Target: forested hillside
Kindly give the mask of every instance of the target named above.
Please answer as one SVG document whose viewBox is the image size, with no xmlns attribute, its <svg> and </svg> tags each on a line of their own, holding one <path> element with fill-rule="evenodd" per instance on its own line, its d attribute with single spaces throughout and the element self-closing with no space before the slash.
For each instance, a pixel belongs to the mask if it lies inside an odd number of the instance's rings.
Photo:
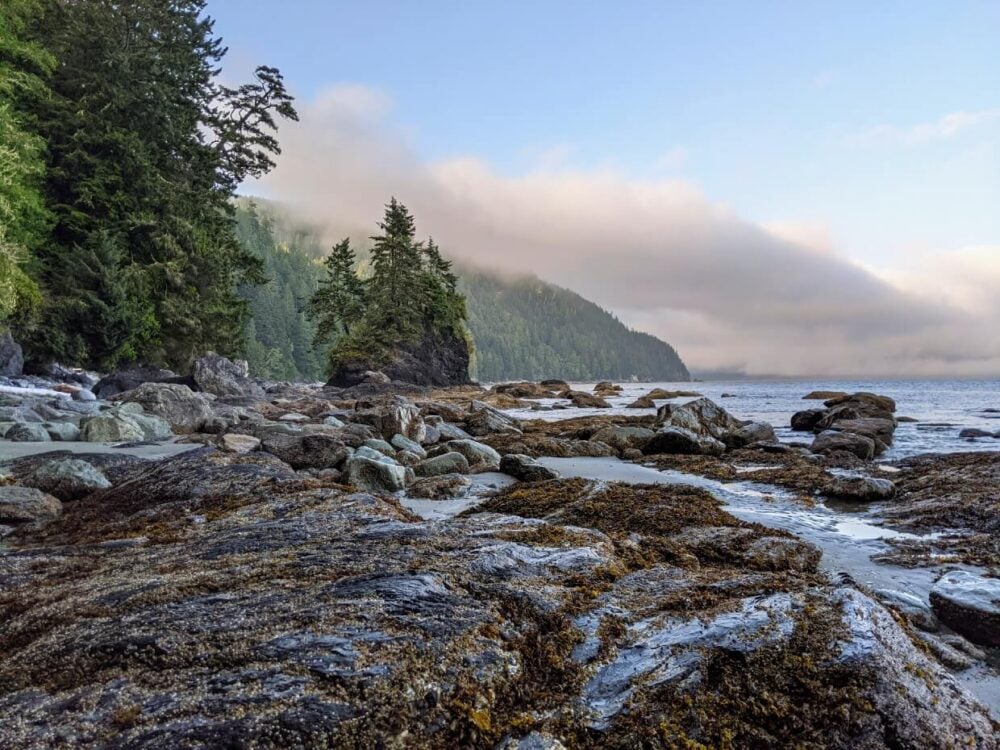
<svg viewBox="0 0 1000 750">
<path fill-rule="evenodd" d="M 477 349 L 474 376 L 484 382 L 555 377 L 573 380 L 627 379 L 633 376 L 643 380 L 682 381 L 690 378 L 686 367 L 672 347 L 651 335 L 631 330 L 602 308 L 573 292 L 528 276 L 511 279 L 480 270 L 460 269 L 460 287 L 468 299 L 469 323 Z"/>
<path fill-rule="evenodd" d="M 672 347 L 651 335 L 631 330 L 609 313 L 575 293 L 529 276 L 509 278 L 484 270 L 458 266 L 458 290 L 465 294 L 475 351 L 472 376 L 484 382 L 528 378 L 558 377 L 576 380 L 625 379 L 635 376 L 644 380 L 689 380 L 689 373 Z M 320 258 L 331 251 L 319 239 L 318 232 L 295 222 L 282 208 L 262 200 L 255 204 L 242 199 L 237 212 L 238 236 L 243 247 L 264 262 L 267 285 L 242 287 L 239 293 L 248 300 L 253 318 L 247 325 L 247 357 L 255 374 L 268 378 L 318 380 L 326 376 L 326 353 L 311 348 L 316 325 L 306 317 L 306 305 L 324 274 Z M 362 263 L 367 263 L 367 254 L 362 253 Z"/>
<path fill-rule="evenodd" d="M 246 342 L 245 355 L 254 374 L 268 379 L 321 380 L 325 375 L 326 360 L 322 353 L 313 349 L 315 326 L 305 315 L 305 306 L 318 287 L 324 269 L 319 259 L 324 250 L 316 236 L 306 230 L 290 231 L 252 203 L 241 201 L 236 213 L 238 240 L 244 248 L 262 261 L 264 274 L 268 281 L 261 285 L 244 285 L 239 288 L 239 295 L 248 302 L 251 316 L 246 325 Z"/>
</svg>

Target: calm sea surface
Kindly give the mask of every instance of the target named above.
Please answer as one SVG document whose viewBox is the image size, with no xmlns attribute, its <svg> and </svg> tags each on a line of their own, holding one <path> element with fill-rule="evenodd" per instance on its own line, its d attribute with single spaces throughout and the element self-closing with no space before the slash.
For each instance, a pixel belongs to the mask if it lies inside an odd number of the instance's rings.
<svg viewBox="0 0 1000 750">
<path fill-rule="evenodd" d="M 615 412 L 633 414 L 651 413 L 651 410 L 631 410 L 623 407 L 654 388 L 696 391 L 714 400 L 738 418 L 766 421 L 773 425 L 783 441 L 807 441 L 809 434 L 792 432 L 788 427 L 791 414 L 802 409 L 822 406 L 822 401 L 803 401 L 803 396 L 812 390 L 824 390 L 853 392 L 868 391 L 893 397 L 897 404 L 897 416 L 914 417 L 917 423 L 901 423 L 896 431 L 894 445 L 882 460 L 893 460 L 921 453 L 995 450 L 1000 451 L 1000 438 L 960 439 L 959 432 L 965 428 L 977 428 L 1000 434 L 1000 380 L 801 380 L 717 381 L 689 383 L 620 383 L 624 389 L 622 396 L 609 399 Z M 551 411 L 511 410 L 511 414 L 524 418 L 563 419 L 584 414 L 608 413 L 607 409 L 572 409 Z M 594 383 L 573 384 L 575 389 L 591 391 Z M 559 402 L 545 399 L 540 404 L 550 406 Z"/>
</svg>

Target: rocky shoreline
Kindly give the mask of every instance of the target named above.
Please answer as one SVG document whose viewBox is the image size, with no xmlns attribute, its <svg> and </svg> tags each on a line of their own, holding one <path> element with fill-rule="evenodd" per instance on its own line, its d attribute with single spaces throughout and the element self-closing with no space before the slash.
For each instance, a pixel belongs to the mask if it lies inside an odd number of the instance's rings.
<svg viewBox="0 0 1000 750">
<path fill-rule="evenodd" d="M 997 723 L 955 677 L 970 669 L 996 672 L 1000 612 L 997 496 L 1000 454 L 939 455 L 874 464 L 893 439 L 895 403 L 875 394 L 824 394 L 825 405 L 793 420 L 812 440 L 796 446 L 777 442 L 773 424 L 743 421 L 698 394 L 650 393 L 627 414 L 573 416 L 573 408 L 603 409 L 616 384 L 581 392 L 560 381 L 434 390 L 392 383 L 372 372 L 350 388 L 257 382 L 239 362 L 204 357 L 189 379 L 150 370 L 68 382 L 24 381 L 48 394 L 11 386 L 0 397 L 6 440 L 40 439 L 30 452 L 0 466 L 0 747 L 521 747 L 997 747 Z M 786 530 L 738 518 L 707 488 L 667 482 L 642 484 L 560 476 L 544 459 L 553 456 L 627 463 L 731 483 L 747 481 L 785 492 L 804 508 L 841 502 L 871 509 L 886 528 L 900 531 L 878 563 L 932 568 L 941 573 L 926 601 L 867 587 L 822 566 L 822 549 Z M 542 399 L 568 407 L 562 420 L 522 420 L 505 413 Z M 131 454 L 152 443 L 188 451 L 152 460 Z"/>
</svg>

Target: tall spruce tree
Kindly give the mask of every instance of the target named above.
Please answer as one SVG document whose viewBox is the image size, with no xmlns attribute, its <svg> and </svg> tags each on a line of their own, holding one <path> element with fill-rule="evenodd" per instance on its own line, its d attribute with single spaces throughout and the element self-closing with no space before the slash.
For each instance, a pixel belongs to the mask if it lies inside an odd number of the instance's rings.
<svg viewBox="0 0 1000 750">
<path fill-rule="evenodd" d="M 331 254 L 323 261 L 328 276 L 320 282 L 319 288 L 309 302 L 307 310 L 309 317 L 317 323 L 314 345 L 318 347 L 336 340 L 340 335 L 350 335 L 352 329 L 361 319 L 365 311 L 366 291 L 364 283 L 357 274 L 355 254 L 351 247 L 348 237 L 333 247 Z"/>
<path fill-rule="evenodd" d="M 378 224 L 383 233 L 369 237 L 373 243 L 371 254 L 372 275 L 369 281 L 368 316 L 374 331 L 380 332 L 389 341 L 396 342 L 413 338 L 419 334 L 421 319 L 421 301 L 417 293 L 422 263 L 422 247 L 415 239 L 415 222 L 407 208 L 393 197 L 386 206 L 384 219 Z"/>
<path fill-rule="evenodd" d="M 247 303 L 235 293 L 238 282 L 261 282 L 260 261 L 236 242 L 231 205 L 234 189 L 244 177 L 261 175 L 273 165 L 270 155 L 277 152 L 275 117 L 295 118 L 295 112 L 278 71 L 260 67 L 254 82 L 232 90 L 216 83 L 225 49 L 215 34 L 203 0 L 92 0 L 71 3 L 49 0 L 33 26 L 34 32 L 59 61 L 50 83 L 53 94 L 30 114 L 48 145 L 47 196 L 55 218 L 52 235 L 39 254 L 40 279 L 47 296 L 41 328 L 31 339 L 33 356 L 108 368 L 125 358 L 183 366 L 206 348 L 234 354 L 240 347 Z M 100 336 L 80 322 L 91 317 L 105 320 L 108 335 Z M 121 294 L 107 304 L 98 305 L 102 290 L 121 285 Z M 106 261 L 93 267 L 80 260 L 95 252 Z"/>
</svg>

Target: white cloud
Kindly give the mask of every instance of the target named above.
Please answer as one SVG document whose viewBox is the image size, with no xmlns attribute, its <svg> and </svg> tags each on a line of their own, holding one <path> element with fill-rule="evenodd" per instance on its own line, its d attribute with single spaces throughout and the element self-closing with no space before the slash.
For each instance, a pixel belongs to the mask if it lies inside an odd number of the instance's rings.
<svg viewBox="0 0 1000 750">
<path fill-rule="evenodd" d="M 892 145 L 913 146 L 935 141 L 950 139 L 967 130 L 1000 121 L 1000 107 L 971 112 L 959 111 L 946 114 L 934 121 L 919 123 L 908 126 L 902 126 L 891 124 L 881 124 L 859 133 L 849 136 L 847 141 L 853 145 L 868 146 L 887 144 Z"/>
<path fill-rule="evenodd" d="M 683 180 L 631 180 L 612 168 L 580 170 L 539 168 L 519 177 L 504 176 L 480 159 L 464 158 L 429 164 L 418 159 L 394 130 L 357 112 L 352 99 L 338 107 L 336 98 L 326 97 L 315 104 L 300 107 L 302 122 L 283 129 L 280 165 L 266 180 L 267 191 L 302 211 L 310 220 L 330 227 L 332 237 L 369 235 L 391 194 L 413 209 L 420 234 L 433 234 L 445 251 L 465 261 L 513 272 L 531 272 L 576 291 L 619 314 L 625 320 L 674 344 L 691 366 L 705 368 L 740 366 L 752 373 L 813 374 L 928 375 L 1000 373 L 1000 310 L 967 301 L 1000 299 L 1000 280 L 971 267 L 965 278 L 983 282 L 972 292 L 956 283 L 951 295 L 932 294 L 926 283 L 872 272 L 837 255 L 823 229 L 784 222 L 762 226 L 749 222 Z M 931 258 L 920 261 L 928 280 L 936 275 Z"/>
</svg>

